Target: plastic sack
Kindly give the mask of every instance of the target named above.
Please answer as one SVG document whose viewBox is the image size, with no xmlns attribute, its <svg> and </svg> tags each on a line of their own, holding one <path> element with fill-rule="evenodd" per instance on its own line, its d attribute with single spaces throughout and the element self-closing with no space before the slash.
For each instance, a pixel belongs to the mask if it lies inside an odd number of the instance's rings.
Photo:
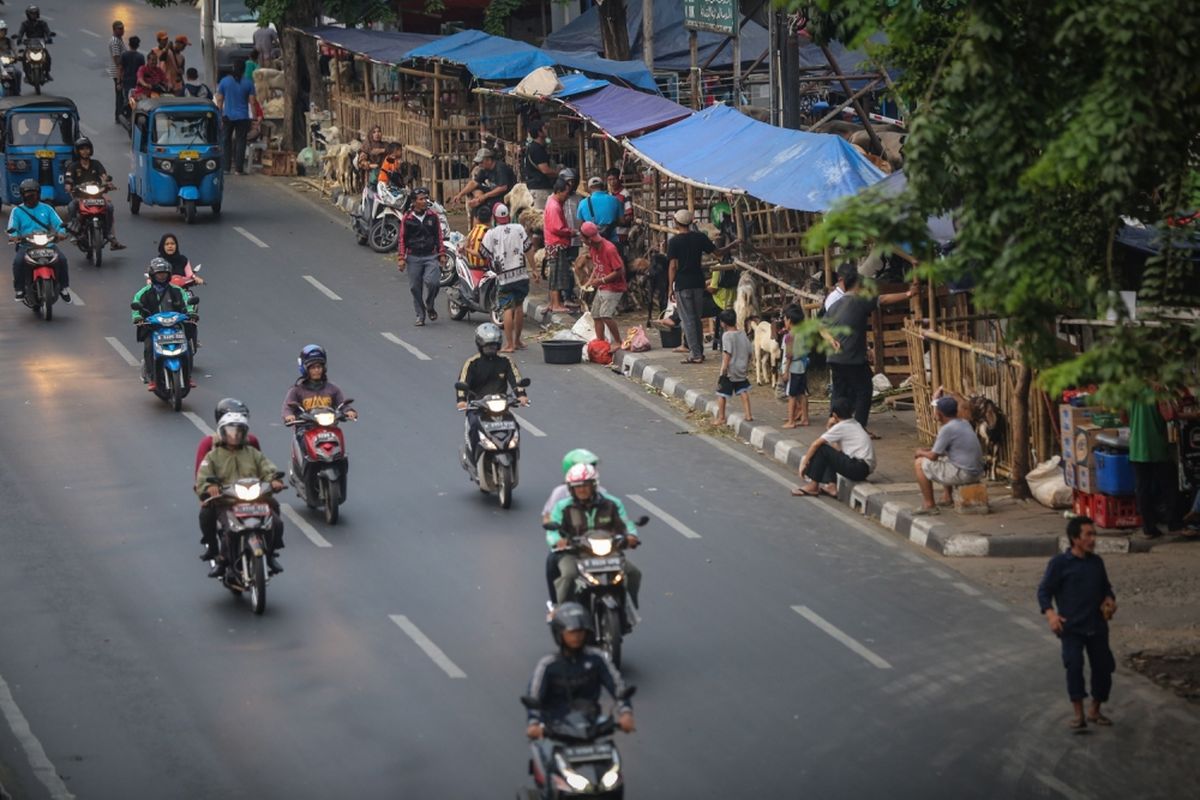
<svg viewBox="0 0 1200 800">
<path fill-rule="evenodd" d="M 576 336 L 586 341 L 597 339 L 594 321 L 589 310 L 583 314 L 575 323 L 572 327 L 571 330 Z"/>
<path fill-rule="evenodd" d="M 891 381 L 886 375 L 880 373 L 874 375 L 872 379 L 873 394 L 877 394 L 891 390 L 893 387 Z"/>
<path fill-rule="evenodd" d="M 1066 485 L 1061 468 L 1061 457 L 1056 455 L 1049 460 L 1039 465 L 1026 475 L 1026 481 L 1033 496 L 1039 503 L 1047 507 L 1057 509 L 1072 507 L 1073 496 L 1071 488 Z"/>
<path fill-rule="evenodd" d="M 611 347 L 607 341 L 599 339 L 593 339 L 586 347 L 588 361 L 601 365 L 607 365 L 611 364 L 613 359 Z"/>
<path fill-rule="evenodd" d="M 622 346 L 623 348 L 632 352 L 645 352 L 651 349 L 651 344 L 644 328 L 640 325 L 629 328 L 625 339 Z"/>
</svg>

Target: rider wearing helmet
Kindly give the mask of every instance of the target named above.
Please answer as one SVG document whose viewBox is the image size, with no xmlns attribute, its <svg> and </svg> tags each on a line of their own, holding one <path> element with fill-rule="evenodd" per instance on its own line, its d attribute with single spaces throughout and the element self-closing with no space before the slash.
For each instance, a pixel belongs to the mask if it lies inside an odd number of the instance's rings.
<svg viewBox="0 0 1200 800">
<path fill-rule="evenodd" d="M 345 402 L 345 396 L 342 390 L 327 378 L 327 354 L 320 345 L 310 344 L 303 347 L 298 360 L 298 367 L 300 375 L 288 392 L 283 403 L 281 415 L 285 423 L 295 422 L 297 411 L 310 411 L 316 408 L 337 408 Z M 351 409 L 346 412 L 352 420 L 358 417 L 356 410 Z"/>
<path fill-rule="evenodd" d="M 11 243 L 27 235 L 42 233 L 61 238 L 67 236 L 62 222 L 52 205 L 40 201 L 40 184 L 31 178 L 21 181 L 19 188 L 22 203 L 13 207 L 8 221 L 7 232 Z M 14 293 L 17 300 L 22 300 L 25 295 L 25 288 L 31 277 L 31 272 L 25 262 L 25 243 L 21 242 L 17 246 L 12 264 Z M 59 251 L 54 265 L 62 297 L 65 302 L 70 303 L 68 262 L 63 253 Z"/>
<path fill-rule="evenodd" d="M 566 477 L 569 495 L 557 503 L 551 511 L 549 521 L 557 524 L 557 529 L 546 531 L 547 542 L 552 550 L 562 551 L 558 561 L 558 577 L 555 581 L 556 600 L 559 604 L 572 600 L 575 581 L 578 574 L 576 555 L 568 550 L 571 538 L 593 530 L 603 530 L 625 535 L 625 548 L 637 548 L 639 541 L 635 527 L 627 523 L 621 507 L 608 495 L 598 489 L 598 470 L 589 463 L 579 463 L 568 469 Z M 641 581 L 641 572 L 627 558 L 625 566 L 629 595 L 636 607 Z"/>
<path fill-rule="evenodd" d="M 6 21 L 0 19 L 0 56 L 8 57 L 12 62 L 5 66 L 13 72 L 13 78 L 11 85 L 4 87 L 7 95 L 10 91 L 13 96 L 19 96 L 23 77 L 15 41 L 8 35 L 8 26 Z"/>
<path fill-rule="evenodd" d="M 240 400 L 228 397 L 221 400 L 216 404 L 214 412 L 214 423 L 219 424 L 221 418 L 227 413 L 242 413 L 248 420 L 250 413 L 248 407 Z M 199 442 L 195 457 L 194 474 L 198 471 L 204 456 L 212 449 L 214 442 L 214 435 L 204 435 Z M 261 449 L 259 440 L 254 434 L 247 432 L 246 442 L 250 447 Z"/>
<path fill-rule="evenodd" d="M 165 259 L 157 257 L 149 262 L 147 273 L 150 283 L 140 288 L 133 298 L 131 320 L 137 326 L 137 340 L 144 345 L 143 381 L 147 383 L 150 391 L 157 389 L 154 380 L 152 342 L 146 322 L 147 318 L 157 313 L 171 311 L 187 314 L 193 323 L 196 318 L 194 302 L 189 294 L 181 288 L 171 284 L 171 266 Z"/>
<path fill-rule="evenodd" d="M 75 159 L 67 163 L 64 169 L 64 185 L 67 192 L 73 197 L 68 207 L 67 227 L 78 236 L 77 220 L 79 199 L 76 195 L 76 191 L 87 184 L 97 184 L 103 189 L 113 189 L 112 179 L 99 160 L 93 158 L 93 143 L 86 137 L 79 137 L 74 144 Z M 105 236 L 114 251 L 126 248 L 115 237 L 113 203 L 105 197 L 104 227 Z"/>
<path fill-rule="evenodd" d="M 22 23 L 17 36 L 17 43 L 26 43 L 31 39 L 41 39 L 44 45 L 48 45 L 53 35 L 47 22 L 40 18 L 40 8 L 35 5 L 29 5 L 25 12 L 26 18 Z M 51 73 L 51 56 L 47 47 L 45 54 L 46 82 L 53 80 Z"/>
<path fill-rule="evenodd" d="M 503 336 L 501 329 L 493 323 L 488 322 L 477 326 L 475 333 L 475 342 L 478 352 L 464 362 L 458 381 L 467 385 L 467 389 L 456 389 L 457 406 L 458 410 L 467 412 L 468 440 L 473 461 L 477 458 L 479 413 L 473 409 L 468 410 L 468 397 L 481 397 L 492 394 L 508 394 L 510 388 L 522 406 L 528 405 L 528 400 L 524 387 L 520 385 L 522 379 L 516 364 L 508 357 L 498 352 Z"/>
<path fill-rule="evenodd" d="M 558 651 L 543 657 L 536 665 L 528 689 L 528 695 L 538 701 L 538 707 L 527 711 L 527 737 L 535 740 L 543 738 L 544 722 L 564 716 L 584 702 L 593 710 L 598 709 L 602 689 L 607 691 L 616 703 L 617 724 L 626 734 L 635 730 L 635 723 L 627 691 L 620 673 L 602 650 L 585 645 L 592 631 L 589 613 L 580 605 L 574 602 L 561 604 L 553 613 L 549 623 Z M 538 749 L 547 762 L 552 752 Z"/>
<path fill-rule="evenodd" d="M 249 424 L 247 414 L 232 411 L 222 415 L 218 421 L 215 444 L 201 462 L 196 476 L 195 491 L 202 502 L 219 495 L 221 486 L 233 483 L 239 479 L 253 477 L 263 481 L 269 481 L 274 492 L 282 491 L 284 487 L 279 470 L 258 448 L 246 447 Z M 200 559 L 217 562 L 209 576 L 215 578 L 221 575 L 225 566 L 219 552 L 217 537 L 217 526 L 220 507 L 218 503 L 210 501 L 202 505 L 199 515 L 199 524 L 205 549 Z M 272 574 L 284 571 L 276 558 L 276 551 L 282 548 L 283 523 L 277 512 L 275 533 L 267 555 L 268 565 Z"/>
</svg>

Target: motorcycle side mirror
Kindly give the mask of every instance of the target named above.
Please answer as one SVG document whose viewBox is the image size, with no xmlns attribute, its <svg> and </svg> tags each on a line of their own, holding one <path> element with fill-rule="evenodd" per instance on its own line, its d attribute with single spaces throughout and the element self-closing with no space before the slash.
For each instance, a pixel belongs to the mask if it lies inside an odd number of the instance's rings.
<svg viewBox="0 0 1200 800">
<path fill-rule="evenodd" d="M 625 687 L 619 694 L 619 698 L 627 701 L 636 693 L 637 687 L 630 685 Z"/>
<path fill-rule="evenodd" d="M 215 476 L 210 476 L 206 479 L 206 483 L 211 484 L 220 485 L 220 479 Z"/>
<path fill-rule="evenodd" d="M 557 531 L 561 529 L 561 524 L 553 521 L 548 521 L 543 523 L 543 529 L 547 531 Z"/>
<path fill-rule="evenodd" d="M 285 473 L 281 471 L 277 471 L 274 475 L 272 479 L 274 480 L 278 480 L 282 481 L 285 477 Z"/>
<path fill-rule="evenodd" d="M 635 520 L 636 527 L 643 527 L 649 523 L 650 519 L 648 516 L 642 516 Z"/>
<path fill-rule="evenodd" d="M 193 272 L 199 272 L 202 268 L 202 264 L 198 264 L 191 268 Z"/>
<path fill-rule="evenodd" d="M 140 310 L 141 308 L 140 304 L 136 303 L 131 303 L 129 307 L 133 310 Z"/>
<path fill-rule="evenodd" d="M 354 402 L 354 398 L 348 398 L 338 407 L 341 408 L 348 406 Z"/>
<path fill-rule="evenodd" d="M 464 382 L 459 381 L 454 384 L 454 388 L 458 391 L 466 392 L 470 390 L 469 385 Z"/>
<path fill-rule="evenodd" d="M 531 380 L 528 378 L 522 378 L 516 385 L 521 388 L 526 388 L 531 384 Z"/>
<path fill-rule="evenodd" d="M 531 710 L 540 710 L 541 704 L 538 699 L 531 696 L 521 696 L 520 701 L 525 708 Z"/>
</svg>

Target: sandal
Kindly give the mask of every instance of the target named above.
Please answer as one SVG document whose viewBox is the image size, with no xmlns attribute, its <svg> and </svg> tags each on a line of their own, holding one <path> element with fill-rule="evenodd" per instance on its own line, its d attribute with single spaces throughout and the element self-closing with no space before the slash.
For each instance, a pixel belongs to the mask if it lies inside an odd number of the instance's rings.
<svg viewBox="0 0 1200 800">
<path fill-rule="evenodd" d="M 820 496 L 819 488 L 815 490 L 808 490 L 801 486 L 791 490 L 792 496 L 803 497 L 816 497 Z"/>
<path fill-rule="evenodd" d="M 836 487 L 833 491 L 829 491 L 823 487 L 820 489 L 820 493 L 830 497 L 837 498 L 838 494 Z"/>
<path fill-rule="evenodd" d="M 704 358 L 702 357 L 698 359 L 689 358 L 683 360 L 679 363 L 684 364 L 700 364 L 704 363 Z"/>
<path fill-rule="evenodd" d="M 1112 720 L 1101 714 L 1087 716 L 1087 721 L 1093 724 L 1106 727 L 1113 725 Z"/>
<path fill-rule="evenodd" d="M 1081 717 L 1071 719 L 1068 725 L 1068 729 L 1074 731 L 1079 732 L 1085 730 L 1087 726 L 1085 719 Z"/>
</svg>

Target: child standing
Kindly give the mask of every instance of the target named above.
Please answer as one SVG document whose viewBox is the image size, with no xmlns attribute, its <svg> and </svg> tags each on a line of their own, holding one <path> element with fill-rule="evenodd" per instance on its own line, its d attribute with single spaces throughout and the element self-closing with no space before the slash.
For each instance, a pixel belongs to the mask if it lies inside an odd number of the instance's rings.
<svg viewBox="0 0 1200 800">
<path fill-rule="evenodd" d="M 805 339 L 801 332 L 801 326 L 804 320 L 804 311 L 798 306 L 793 304 L 784 309 L 784 316 L 790 328 L 784 339 L 784 371 L 787 377 L 787 393 L 788 402 L 787 419 L 782 428 L 809 427 L 807 376 L 808 350 Z"/>
<path fill-rule="evenodd" d="M 749 393 L 751 387 L 748 378 L 748 368 L 752 349 L 750 341 L 744 331 L 738 329 L 736 312 L 732 309 L 727 309 L 720 312 L 718 319 L 723 329 L 722 339 L 723 359 L 716 392 L 718 396 L 718 410 L 717 423 L 723 425 L 726 421 L 726 403 L 729 398 L 736 395 L 741 397 L 745 421 L 753 421 Z"/>
</svg>

